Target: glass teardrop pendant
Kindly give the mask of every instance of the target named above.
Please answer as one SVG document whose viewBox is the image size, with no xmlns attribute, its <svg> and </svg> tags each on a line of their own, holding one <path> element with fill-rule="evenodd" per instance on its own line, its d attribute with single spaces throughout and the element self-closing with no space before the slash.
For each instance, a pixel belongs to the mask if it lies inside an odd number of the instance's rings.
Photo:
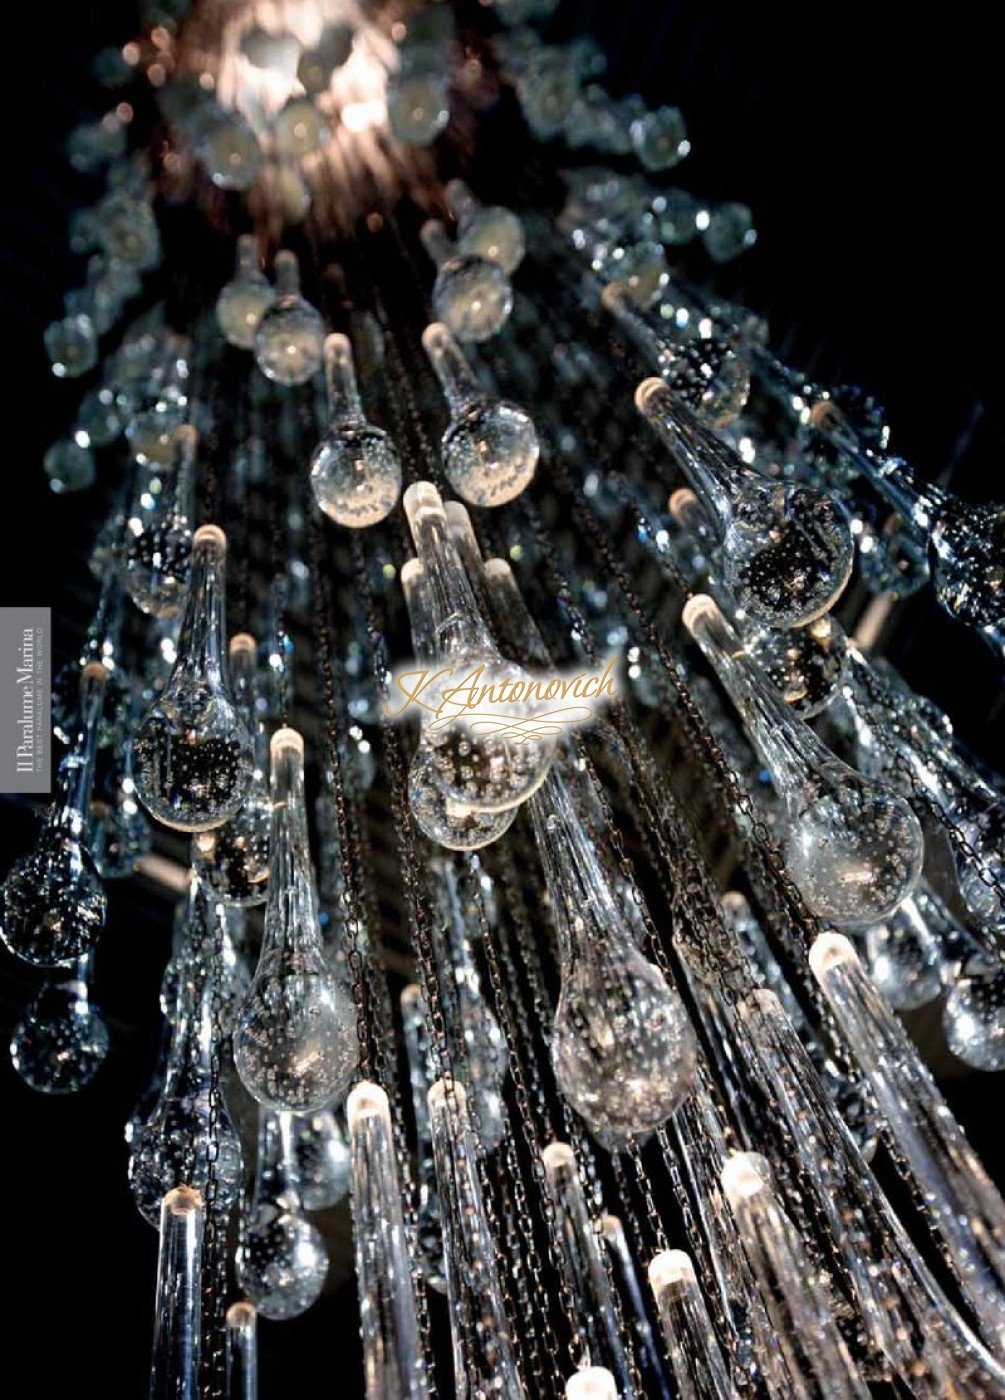
<svg viewBox="0 0 1005 1400">
<path fill-rule="evenodd" d="M 301 735 L 288 728 L 277 731 L 270 745 L 273 812 L 270 836 L 270 871 L 263 940 L 258 964 L 250 989 L 237 1013 L 234 1040 L 234 1062 L 245 1088 L 265 1107 L 296 1112 L 313 1112 L 329 1106 L 345 1094 L 357 1064 L 358 1047 L 355 1008 L 326 964 L 309 861 L 303 779 L 304 744 Z"/>
<path fill-rule="evenodd" d="M 200 831 L 215 827 L 233 817 L 247 796 L 254 760 L 252 739 L 234 701 L 224 649 L 226 536 L 216 525 L 204 525 L 195 533 L 187 602 L 173 668 L 164 689 L 140 721 L 134 740 L 138 794 L 152 815 L 166 825 L 185 831 Z"/>
</svg>

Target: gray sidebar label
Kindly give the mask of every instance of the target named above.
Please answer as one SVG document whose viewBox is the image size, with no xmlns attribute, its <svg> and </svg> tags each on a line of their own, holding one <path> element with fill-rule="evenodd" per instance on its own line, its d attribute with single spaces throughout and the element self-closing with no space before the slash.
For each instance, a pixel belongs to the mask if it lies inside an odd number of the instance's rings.
<svg viewBox="0 0 1005 1400">
<path fill-rule="evenodd" d="M 51 609 L 47 607 L 0 607 L 0 793 L 47 794 L 51 789 L 50 711 L 51 707 Z"/>
</svg>

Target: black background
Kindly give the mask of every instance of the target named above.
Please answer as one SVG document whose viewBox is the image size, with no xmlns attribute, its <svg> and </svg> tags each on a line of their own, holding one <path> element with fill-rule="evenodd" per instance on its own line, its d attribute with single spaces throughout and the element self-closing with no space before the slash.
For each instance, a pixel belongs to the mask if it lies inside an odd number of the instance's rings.
<svg viewBox="0 0 1005 1400">
<path fill-rule="evenodd" d="M 678 174 L 696 193 L 750 204 L 761 239 L 741 272 L 753 303 L 768 310 L 779 335 L 794 323 L 799 356 L 825 379 L 857 379 L 887 402 L 898 448 L 930 476 L 952 468 L 954 485 L 972 500 L 1002 498 L 1001 255 L 999 44 L 991 8 L 958 4 L 931 21 L 903 6 L 675 3 L 671 0 L 598 0 L 562 6 L 558 32 L 593 31 L 611 55 L 610 87 L 682 106 L 695 152 Z M 111 1397 L 143 1394 L 149 1345 L 156 1240 L 128 1199 L 121 1127 L 150 1070 L 156 1022 L 135 1009 L 153 1006 L 168 937 L 165 907 L 137 890 L 113 902 L 101 964 L 103 998 L 116 1028 L 116 1053 L 99 1086 L 73 1099 L 48 1101 L 25 1090 L 0 1055 L 4 1134 L 7 1356 L 30 1360 L 31 1394 L 56 1397 L 84 1385 Z M 57 611 L 90 588 L 80 539 L 90 507 L 48 494 L 40 467 L 42 452 L 73 412 L 78 394 L 49 375 L 40 337 L 81 268 L 66 252 L 66 220 L 83 187 L 64 162 L 62 143 L 76 121 L 101 114 L 103 96 L 88 75 L 89 58 L 101 45 L 131 37 L 130 8 L 107 0 L 100 9 L 59 3 L 7 8 L 3 211 L 0 226 L 0 329 L 3 339 L 4 456 L 0 599 L 7 603 L 50 603 Z M 900 644 L 907 673 L 958 716 L 963 731 L 984 753 L 994 753 L 993 705 L 1001 682 L 983 647 L 926 607 Z M 266 1330 L 264 1394 L 356 1393 L 355 1314 L 350 1288 L 297 1322 Z M 997 1097 L 998 1079 L 978 1075 L 953 1089 L 979 1150 L 996 1161 L 992 1115 L 979 1110 Z M 25 811 L 0 806 L 2 868 L 31 838 Z M 3 1039 L 31 981 L 4 961 L 0 973 Z"/>
</svg>

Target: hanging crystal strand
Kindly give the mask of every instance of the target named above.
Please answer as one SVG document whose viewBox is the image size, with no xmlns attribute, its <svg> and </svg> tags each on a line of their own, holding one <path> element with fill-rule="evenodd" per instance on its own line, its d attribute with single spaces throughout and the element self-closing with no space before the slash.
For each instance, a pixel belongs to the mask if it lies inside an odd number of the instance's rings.
<svg viewBox="0 0 1005 1400">
<path fill-rule="evenodd" d="M 132 1135 L 128 1182 L 139 1211 L 153 1226 L 157 1224 L 161 1198 L 172 1186 L 189 1183 L 205 1195 L 210 1166 L 208 1136 L 211 1116 L 215 1115 L 217 1136 L 214 1164 L 217 1204 L 226 1211 L 236 1198 L 242 1172 L 241 1145 L 223 1103 L 213 1106 L 215 1071 L 223 1028 L 217 1016 L 225 918 L 223 906 L 211 903 L 199 881 L 191 880 L 175 986 L 171 1037 L 163 1084 L 152 1112 Z"/>
<path fill-rule="evenodd" d="M 199 440 L 195 429 L 186 423 L 171 428 L 163 462 L 134 465 L 134 487 L 126 514 L 126 530 L 120 571 L 125 590 L 140 610 L 160 620 L 178 616 L 182 611 L 189 571 L 195 503 L 195 458 Z"/>
<path fill-rule="evenodd" d="M 809 1061 L 773 993 L 762 989 L 738 1004 L 735 1027 L 751 1079 L 768 1091 L 787 1128 L 787 1141 L 798 1153 L 801 1186 L 814 1202 L 843 1265 L 872 1348 L 884 1355 L 893 1373 L 911 1377 L 915 1393 L 926 1398 L 958 1393 L 991 1399 L 1005 1392 L 1005 1372 L 975 1337 L 930 1274 L 819 1085 Z"/>
<path fill-rule="evenodd" d="M 79 656 L 62 667 L 53 680 L 53 733 L 63 743 L 72 744 L 79 705 L 80 679 L 82 670 L 89 661 L 100 662 L 108 673 L 98 737 L 99 746 L 105 747 L 119 743 L 128 720 L 130 701 L 129 684 L 122 667 L 120 638 L 124 607 L 124 596 L 117 568 L 110 564 L 104 571 L 97 606 L 82 644 Z"/>
<path fill-rule="evenodd" d="M 407 489 L 402 500 L 421 564 L 431 628 L 432 659 L 449 674 L 457 673 L 457 680 L 476 672 L 483 681 L 500 672 L 515 682 L 525 677 L 523 671 L 502 659 L 477 608 L 473 592 L 450 537 L 448 523 L 440 497 L 429 482 L 419 482 Z M 552 746 L 545 742 L 516 743 L 504 737 L 476 735 L 458 717 L 457 709 L 444 701 L 441 681 L 439 690 L 435 679 L 421 691 L 423 704 L 439 711 L 435 715 L 424 712 L 423 740 L 431 750 L 436 782 L 450 798 L 463 806 L 492 813 L 506 810 L 525 800 L 542 782 L 552 761 Z"/>
<path fill-rule="evenodd" d="M 469 807 L 449 794 L 440 783 L 436 756 L 433 746 L 421 738 L 410 765 L 408 790 L 410 808 L 417 825 L 430 840 L 449 849 L 464 850 L 478 849 L 496 840 L 512 825 L 517 813 L 517 804 L 501 812 L 487 812 Z M 409 559 L 401 566 L 400 577 L 411 624 L 417 663 L 425 667 L 433 662 L 434 635 L 429 590 L 425 585 L 423 568 L 417 559 Z"/>
<path fill-rule="evenodd" d="M 23 1082 L 38 1092 L 49 1094 L 76 1093 L 90 1082 L 108 1056 L 110 1035 L 107 1023 L 91 999 L 88 983 L 93 979 L 93 952 L 82 956 L 64 974 L 48 979 L 28 1004 L 13 1029 L 10 1045 L 11 1064 Z"/>
<path fill-rule="evenodd" d="M 163 691 L 141 720 L 134 738 L 138 794 L 154 816 L 165 824 L 184 831 L 201 831 L 217 826 L 234 816 L 246 798 L 253 769 L 254 756 L 251 736 L 235 704 L 224 651 L 226 536 L 216 525 L 203 525 L 195 532 L 187 600 L 174 665 Z"/>
<path fill-rule="evenodd" d="M 153 839 L 152 828 L 136 796 L 132 750 L 132 733 L 127 731 L 112 751 L 110 763 L 100 790 L 100 795 L 91 804 L 91 830 L 92 852 L 98 872 L 104 880 L 126 878 L 134 873 L 139 860 L 151 851 Z M 130 730 L 133 716 L 133 703 L 130 698 L 127 713 Z"/>
<path fill-rule="evenodd" d="M 910 796 L 916 797 L 939 814 L 951 840 L 960 891 L 969 910 L 983 927 L 991 931 L 1005 925 L 1005 799 L 956 752 L 949 736 L 937 728 L 930 708 L 890 674 L 880 674 L 854 647 L 850 653 L 850 672 L 842 693 L 843 705 L 850 718 L 859 752 Z"/>
<path fill-rule="evenodd" d="M 788 872 L 813 912 L 842 926 L 865 928 L 893 912 L 921 877 L 923 841 L 920 825 L 910 807 L 887 786 L 868 780 L 838 760 L 744 663 L 740 641 L 710 597 L 696 594 L 686 604 L 682 619 L 726 687 L 770 773 L 787 815 L 784 849 Z"/>
<path fill-rule="evenodd" d="M 732 1384 L 689 1256 L 681 1250 L 662 1251 L 650 1263 L 648 1273 L 650 1285 L 655 1298 L 672 1367 L 681 1400 L 735 1400 L 737 1393 Z"/>
<path fill-rule="evenodd" d="M 227 1345 L 227 1400 L 258 1400 L 257 1331 L 257 1315 L 253 1306 L 245 1300 L 231 1304 L 226 1313 Z"/>
<path fill-rule="evenodd" d="M 150 1400 L 199 1400 L 201 1310 L 201 1258 L 204 1222 L 203 1200 L 199 1192 L 182 1184 L 164 1194 L 159 1210 L 160 1240 L 158 1261 L 150 1390 Z"/>
<path fill-rule="evenodd" d="M 653 1336 L 637 1274 L 635 1263 L 621 1220 L 618 1216 L 606 1213 L 600 1219 L 600 1232 L 620 1293 L 629 1300 L 631 1308 L 630 1326 L 645 1369 L 646 1394 L 651 1394 L 659 1400 L 671 1400 L 671 1393 L 662 1361 Z"/>
<path fill-rule="evenodd" d="M 329 1263 L 323 1239 L 315 1226 L 304 1215 L 297 1170 L 291 1114 L 274 1112 L 260 1107 L 256 1166 L 252 1198 L 243 1222 L 236 1264 L 238 1283 L 261 1315 L 272 1320 L 283 1320 L 303 1314 L 318 1298 L 324 1285 Z"/>
<path fill-rule="evenodd" d="M 176 430 L 183 424 L 190 401 L 190 363 L 192 347 L 187 337 L 161 332 L 154 347 L 144 385 L 131 406 L 125 431 L 125 435 L 133 457 L 140 466 L 146 468 L 172 468 L 176 460 L 177 441 Z M 138 473 L 137 483 L 147 480 Z"/>
<path fill-rule="evenodd" d="M 431 1051 L 426 1024 L 426 1010 L 420 986 L 410 983 L 402 992 L 400 1001 L 416 1135 L 415 1152 L 418 1170 L 417 1237 L 423 1275 L 430 1288 L 442 1293 L 446 1289 L 441 1221 L 427 1099 L 431 1081 Z"/>
<path fill-rule="evenodd" d="M 656 371 L 701 421 L 714 428 L 722 428 L 733 422 L 745 407 L 750 388 L 750 369 L 746 360 L 708 318 L 688 319 L 675 336 L 674 321 L 661 319 L 661 331 L 657 331 L 645 319 L 626 285 L 620 281 L 608 282 L 601 296 L 601 302 L 639 347 L 652 369 Z"/>
<path fill-rule="evenodd" d="M 733 1383 L 738 1390 L 748 1391 L 752 1384 L 763 1384 L 772 1396 L 793 1397 L 799 1393 L 776 1342 L 763 1299 L 740 1242 L 735 1219 L 726 1204 L 721 1187 L 721 1173 L 730 1151 L 712 1092 L 707 1067 L 700 1061 L 694 1092 L 670 1122 L 673 1144 L 663 1144 L 668 1160 L 678 1155 L 686 1176 L 697 1227 L 692 1236 L 692 1244 L 702 1252 L 699 1261 L 705 1292 L 717 1304 L 727 1331 L 719 1339 L 728 1345 Z"/>
<path fill-rule="evenodd" d="M 378 1085 L 361 1080 L 348 1096 L 347 1111 L 351 1158 L 351 1193 L 356 1274 L 360 1304 L 366 1400 L 424 1400 L 429 1393 L 420 1339 L 387 1095 Z"/>
<path fill-rule="evenodd" d="M 953 617 L 987 636 L 995 650 L 1005 622 L 1000 575 L 1001 554 L 1005 545 L 1005 510 L 997 504 L 976 505 L 964 502 L 941 487 L 920 481 L 914 471 L 901 459 L 862 443 L 836 404 L 826 397 L 814 403 L 809 413 L 814 427 L 833 445 L 854 470 L 859 471 L 930 549 L 932 583 L 940 606 Z"/>
<path fill-rule="evenodd" d="M 93 860 L 84 842 L 90 821 L 90 805 L 98 740 L 108 674 L 102 664 L 89 661 L 81 671 L 77 731 L 73 745 L 60 764 L 55 801 L 31 852 L 16 861 L 0 889 L 0 938 L 12 954 L 35 966 L 49 968 L 72 962 L 92 949 L 105 924 L 106 896 Z"/>
<path fill-rule="evenodd" d="M 727 891 L 721 902 L 725 924 L 737 938 L 758 974 L 758 980 L 776 994 L 792 1025 L 811 1058 L 823 1085 L 867 1159 L 875 1152 L 878 1131 L 873 1110 L 853 1077 L 848 1075 L 830 1055 L 822 1037 L 805 1012 L 745 896 L 735 891 Z M 898 919 L 911 902 L 908 898 L 892 918 Z"/>
<path fill-rule="evenodd" d="M 486 1002 L 472 953 L 456 867 L 448 858 L 433 862 L 434 888 L 438 896 L 443 927 L 431 930 L 440 996 L 449 1034 L 456 1045 L 451 1057 L 454 1076 L 466 1086 L 480 1145 L 489 1153 L 498 1145 L 506 1129 L 501 1093 L 508 1071 L 508 1055 L 499 1025 Z"/>
<path fill-rule="evenodd" d="M 810 950 L 810 965 L 836 1017 L 840 1029 L 870 1083 L 891 1136 L 927 1206 L 962 1289 L 980 1322 L 986 1342 L 1000 1353 L 1005 1339 L 1005 1206 L 901 1025 L 885 1008 L 868 979 L 850 942 L 836 934 L 821 934 Z"/>
<path fill-rule="evenodd" d="M 480 1181 L 475 1166 L 475 1148 L 468 1116 L 467 1097 L 463 1086 L 447 1077 L 437 1080 L 429 1091 L 428 1104 L 441 1211 L 447 1291 L 453 1340 L 455 1387 L 460 1400 L 492 1392 L 511 1400 L 522 1400 L 525 1394 L 518 1369 L 496 1268 L 496 1247 L 485 1212 Z"/>
<path fill-rule="evenodd" d="M 582 1364 L 607 1363 L 617 1378 L 620 1394 L 626 1398 L 637 1397 L 626 1352 L 622 1344 L 612 1286 L 601 1250 L 600 1236 L 590 1217 L 573 1150 L 566 1143 L 552 1142 L 542 1152 L 547 1188 L 553 1205 L 578 1307 L 579 1337 L 583 1349 Z"/>
<path fill-rule="evenodd" d="M 828 610 L 842 592 L 851 572 L 854 551 L 847 517 L 842 506 L 831 498 L 801 485 L 770 481 L 760 476 L 701 424 L 662 379 L 646 379 L 636 390 L 636 405 L 668 447 L 721 539 L 724 581 L 737 602 L 752 619 L 780 628 L 804 625 Z"/>
<path fill-rule="evenodd" d="M 607 1144 L 622 1146 L 633 1136 L 650 1131 L 672 1114 L 689 1093 L 693 1080 L 696 1050 L 694 1034 L 678 994 L 636 948 L 615 901 L 588 832 L 576 810 L 570 784 L 556 767 L 530 806 L 559 940 L 562 986 L 552 1034 L 551 1057 L 559 1087 L 593 1132 Z"/>
<path fill-rule="evenodd" d="M 266 900 L 269 864 L 269 833 L 272 811 L 268 782 L 268 736 L 257 714 L 256 677 L 258 647 L 254 638 L 244 633 L 233 636 L 229 648 L 229 669 L 236 710 L 252 739 L 253 764 L 246 794 L 238 813 L 221 825 L 196 833 L 193 843 L 193 866 L 217 897 L 229 905 L 254 906 Z"/>
<path fill-rule="evenodd" d="M 438 321 L 425 328 L 421 341 L 446 399 L 451 416 L 440 443 L 447 480 L 462 498 L 477 506 L 494 507 L 515 499 L 532 481 L 540 452 L 536 428 L 528 413 L 519 405 L 488 395 L 477 380 L 449 328 Z"/>
<path fill-rule="evenodd" d="M 353 528 L 367 528 L 386 518 L 397 502 L 402 482 L 402 466 L 391 436 L 367 421 L 357 383 L 352 347 L 349 337 L 334 332 L 325 339 L 324 350 L 329 422 L 326 435 L 312 453 L 310 471 L 311 484 L 317 506 L 336 523 Z"/>
<path fill-rule="evenodd" d="M 270 834 L 270 871 L 263 940 L 256 974 L 238 1014 L 234 1040 L 234 1062 L 244 1085 L 262 1105 L 298 1112 L 321 1110 L 345 1093 L 357 1064 L 357 1035 L 353 1007 L 325 963 L 309 857 L 303 781 L 304 740 L 298 732 L 285 727 L 273 734 L 270 746 L 273 812 Z"/>
<path fill-rule="evenodd" d="M 772 1189 L 769 1164 L 755 1153 L 738 1153 L 731 1156 L 722 1171 L 722 1187 L 738 1225 L 743 1248 L 751 1264 L 770 1313 L 777 1340 L 801 1396 L 823 1395 L 829 1400 L 866 1400 L 870 1392 L 855 1368 L 812 1265 L 795 1228 L 782 1209 Z"/>
<path fill-rule="evenodd" d="M 498 263 L 477 254 L 454 251 L 442 223 L 430 219 L 423 226 L 420 234 L 423 245 L 437 269 L 432 295 L 434 313 L 460 341 L 482 342 L 494 336 L 508 319 L 513 305 L 513 291 L 506 273 Z"/>
</svg>

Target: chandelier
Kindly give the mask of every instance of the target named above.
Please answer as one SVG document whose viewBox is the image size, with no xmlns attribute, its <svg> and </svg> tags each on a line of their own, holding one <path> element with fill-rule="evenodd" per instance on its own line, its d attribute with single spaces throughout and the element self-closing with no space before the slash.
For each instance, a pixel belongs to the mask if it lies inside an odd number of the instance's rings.
<svg viewBox="0 0 1005 1400">
<path fill-rule="evenodd" d="M 938 1002 L 950 1052 L 976 1072 L 1005 1068 L 1005 806 L 1001 784 L 876 646 L 899 601 L 921 592 L 1000 659 L 1005 647 L 1005 512 L 961 500 L 895 455 L 882 406 L 863 389 L 817 383 L 776 351 L 776 328 L 720 291 L 720 272 L 757 241 L 749 209 L 674 184 L 691 147 L 682 112 L 609 94 L 599 45 L 548 38 L 554 0 L 364 4 L 351 0 L 144 0 L 140 37 L 96 60 L 110 111 L 71 133 L 67 158 L 103 189 L 69 226 L 87 273 L 44 336 L 53 374 L 81 393 L 72 432 L 49 447 L 43 467 L 55 494 L 105 492 L 105 522 L 88 549 L 97 602 L 77 654 L 53 680 L 52 729 L 62 751 L 52 806 L 1 886 L 0 939 L 43 979 L 11 1037 L 14 1070 L 44 1095 L 82 1091 L 115 1051 L 95 994 L 94 958 L 117 882 L 141 872 L 173 891 L 176 917 L 160 993 L 162 1051 L 126 1129 L 129 1191 L 159 1239 L 150 1395 L 257 1396 L 257 1321 L 296 1318 L 318 1301 L 330 1267 L 318 1214 L 349 1202 L 367 1400 L 461 1397 L 730 1400 L 734 1397 L 1005 1397 L 1005 1207 L 900 1017 Z M 519 172 L 488 169 L 479 154 L 489 124 L 511 135 Z"/>
</svg>

